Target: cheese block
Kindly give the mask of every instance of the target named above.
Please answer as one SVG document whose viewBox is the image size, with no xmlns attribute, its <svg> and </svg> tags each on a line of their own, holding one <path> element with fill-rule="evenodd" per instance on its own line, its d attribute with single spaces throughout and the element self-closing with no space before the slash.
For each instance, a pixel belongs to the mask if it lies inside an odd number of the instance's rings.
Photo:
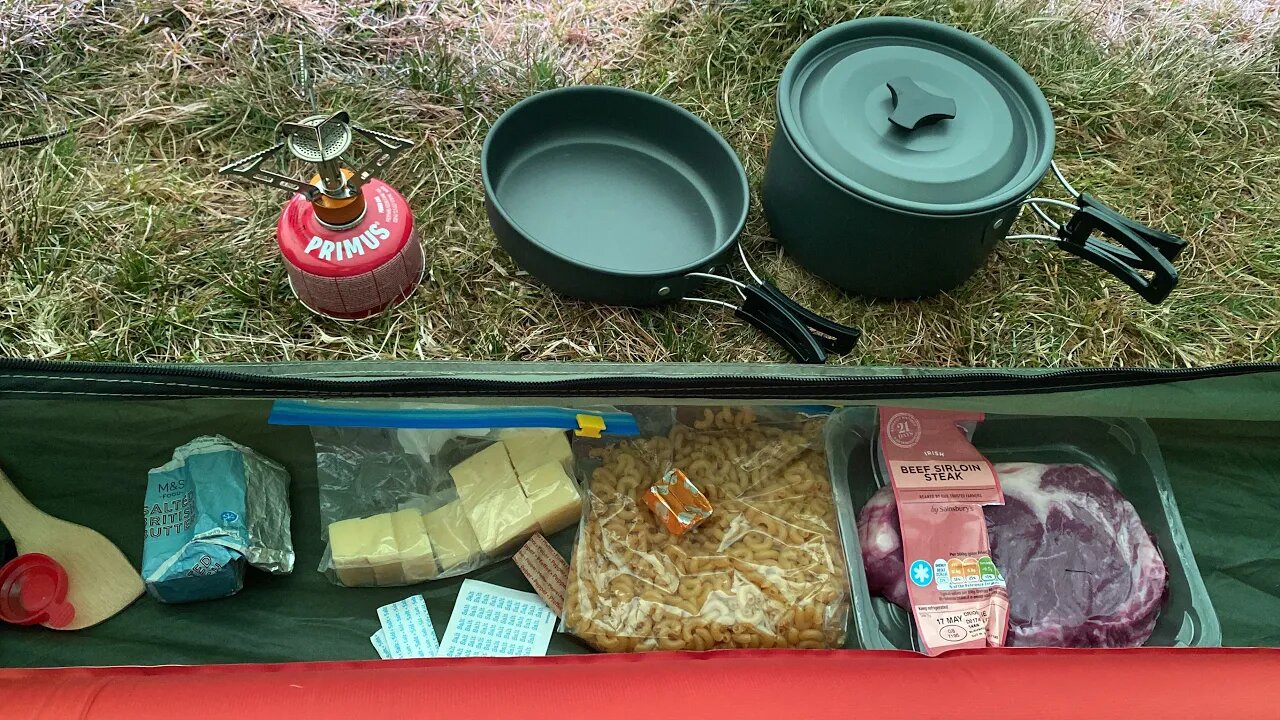
<svg viewBox="0 0 1280 720">
<path fill-rule="evenodd" d="M 431 543 L 428 537 L 422 513 L 414 509 L 405 509 L 390 514 L 398 550 L 398 557 L 405 581 L 409 583 L 418 582 L 432 578 L 438 574 Z"/>
<path fill-rule="evenodd" d="M 450 469 L 460 499 L 480 547 L 489 557 L 504 554 L 537 529 L 537 524 L 510 460 L 505 443 L 500 441 L 492 444 Z"/>
<path fill-rule="evenodd" d="M 501 438 L 507 449 L 511 461 L 517 474 L 523 476 L 550 462 L 559 462 L 567 471 L 573 468 L 573 453 L 564 431 L 551 429 L 512 429 L 502 433 Z"/>
<path fill-rule="evenodd" d="M 381 514 L 366 518 L 348 519 L 329 524 L 330 553 L 339 582 L 350 587 L 403 584 L 404 580 L 393 526 L 389 514 Z"/>
<path fill-rule="evenodd" d="M 520 474 L 519 480 L 542 533 L 549 535 L 577 523 L 581 515 L 582 499 L 576 484 L 569 476 L 559 460 L 552 460 L 527 473 Z"/>
<path fill-rule="evenodd" d="M 485 494 L 519 486 L 518 480 L 503 442 L 495 442 L 456 465 L 448 471 L 453 479 L 460 499 L 469 506 L 479 503 Z"/>
<path fill-rule="evenodd" d="M 364 519 L 373 544 L 368 563 L 372 567 L 376 586 L 387 586 L 403 584 L 405 580 L 390 514 L 383 513 Z"/>
<path fill-rule="evenodd" d="M 371 567 L 368 562 L 368 554 L 367 550 L 368 538 L 364 530 L 363 519 L 355 518 L 331 523 L 328 528 L 329 542 L 332 561 L 338 581 L 343 585 L 351 587 L 372 585 L 375 581 Z"/>
<path fill-rule="evenodd" d="M 407 509 L 392 513 L 387 513 L 335 522 L 329 526 L 330 554 L 339 583 L 349 587 L 391 586 L 422 581 L 438 575 L 431 544 L 426 532 L 422 514 L 416 510 Z"/>
<path fill-rule="evenodd" d="M 456 500 L 428 513 L 424 516 L 424 524 L 440 571 L 445 572 L 469 562 L 481 554 L 481 549 L 460 500 Z"/>
<path fill-rule="evenodd" d="M 513 549 L 538 529 L 538 524 L 523 490 L 517 485 L 487 492 L 464 499 L 464 506 L 481 549 L 491 557 L 499 556 Z"/>
</svg>

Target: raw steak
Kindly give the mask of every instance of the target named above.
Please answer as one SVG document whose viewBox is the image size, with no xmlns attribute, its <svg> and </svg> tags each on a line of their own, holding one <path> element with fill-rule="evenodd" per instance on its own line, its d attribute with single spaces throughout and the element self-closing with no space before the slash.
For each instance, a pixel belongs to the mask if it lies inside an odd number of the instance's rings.
<svg viewBox="0 0 1280 720">
<path fill-rule="evenodd" d="M 1006 578 L 1011 603 L 1007 644 L 1013 646 L 1122 647 L 1143 645 L 1150 636 L 1166 592 L 1167 570 L 1158 550 L 1131 504 L 1100 474 L 1086 466 L 1009 463 L 995 465 L 1006 499 L 1006 505 L 984 507 L 993 561 Z M 858 531 L 870 591 L 902 607 L 909 608 L 899 521 L 891 488 L 878 490 L 858 515 Z"/>
</svg>

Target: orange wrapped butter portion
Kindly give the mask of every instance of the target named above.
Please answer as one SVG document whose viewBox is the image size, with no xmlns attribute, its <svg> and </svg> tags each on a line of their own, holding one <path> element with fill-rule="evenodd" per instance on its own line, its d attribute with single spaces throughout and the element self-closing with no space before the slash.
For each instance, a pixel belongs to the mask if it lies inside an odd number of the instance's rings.
<svg viewBox="0 0 1280 720">
<path fill-rule="evenodd" d="M 662 526 L 675 535 L 681 535 L 697 526 L 711 516 L 713 509 L 709 500 L 688 478 L 680 469 L 674 469 L 669 471 L 658 481 L 653 484 L 645 494 L 645 502 Z"/>
</svg>

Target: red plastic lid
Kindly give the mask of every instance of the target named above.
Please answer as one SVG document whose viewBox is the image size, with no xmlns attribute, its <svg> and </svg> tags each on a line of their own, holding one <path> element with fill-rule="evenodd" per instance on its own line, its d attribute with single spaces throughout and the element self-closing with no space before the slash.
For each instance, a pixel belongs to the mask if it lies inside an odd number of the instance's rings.
<svg viewBox="0 0 1280 720">
<path fill-rule="evenodd" d="M 68 576 L 61 564 L 47 555 L 36 553 L 29 553 L 20 556 L 0 568 L 0 620 L 19 625 L 42 624 L 49 627 L 57 628 L 67 626 L 74 617 L 74 607 L 65 601 L 68 589 Z"/>
</svg>

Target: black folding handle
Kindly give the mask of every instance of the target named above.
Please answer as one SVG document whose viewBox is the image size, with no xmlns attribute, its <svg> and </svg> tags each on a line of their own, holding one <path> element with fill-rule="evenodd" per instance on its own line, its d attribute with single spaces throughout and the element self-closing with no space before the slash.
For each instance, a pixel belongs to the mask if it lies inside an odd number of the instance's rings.
<svg viewBox="0 0 1280 720">
<path fill-rule="evenodd" d="M 756 286 L 759 291 L 768 296 L 804 326 L 822 348 L 839 355 L 846 354 L 853 349 L 861 337 L 861 329 L 844 325 L 823 317 L 794 301 L 769 282 L 761 280 Z"/>
<path fill-rule="evenodd" d="M 825 362 L 828 351 L 842 354 L 850 352 L 861 337 L 861 330 L 825 318 L 800 305 L 755 272 L 740 244 L 738 252 L 751 277 L 751 282 L 744 283 L 714 272 L 694 272 L 688 276 L 722 281 L 735 286 L 742 297 L 742 303 L 736 307 L 718 300 L 698 298 L 691 299 L 734 307 L 736 315 L 762 331 L 784 347 L 796 361 L 808 364 L 820 364 Z"/>
<path fill-rule="evenodd" d="M 1148 302 L 1157 305 L 1166 299 L 1178 282 L 1179 273 L 1172 263 L 1187 245 L 1184 239 L 1146 226 L 1118 213 L 1087 193 L 1076 196 L 1077 211 L 1058 229 L 1059 247 L 1100 267 L 1124 282 Z M 1111 240 L 1116 244 L 1093 238 L 1095 232 Z M 1143 272 L 1151 273 L 1148 278 Z"/>
<path fill-rule="evenodd" d="M 784 347 L 797 362 L 808 364 L 823 364 L 827 356 L 826 352 L 808 328 L 792 315 L 788 307 L 758 285 L 746 284 L 740 288 L 744 298 L 742 304 L 736 308 L 735 315 L 753 325 Z"/>
</svg>

